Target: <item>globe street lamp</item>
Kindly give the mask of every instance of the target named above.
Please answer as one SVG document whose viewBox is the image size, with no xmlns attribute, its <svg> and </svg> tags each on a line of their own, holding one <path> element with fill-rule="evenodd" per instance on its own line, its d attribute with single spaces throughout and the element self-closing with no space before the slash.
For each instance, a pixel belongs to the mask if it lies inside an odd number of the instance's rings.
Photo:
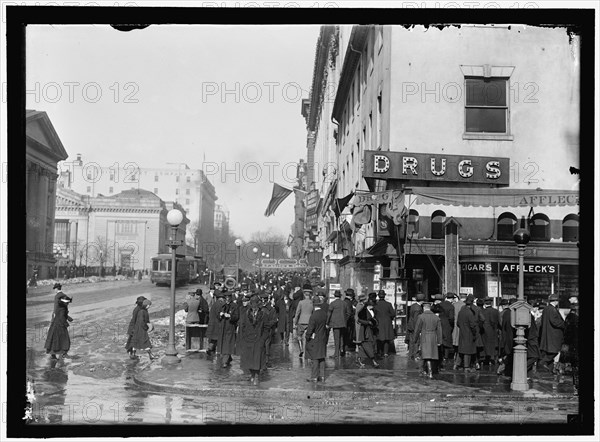
<svg viewBox="0 0 600 442">
<path fill-rule="evenodd" d="M 256 255 L 257 254 L 259 249 L 256 247 L 253 248 L 253 253 Z M 257 258 L 257 261 L 259 267 L 260 265 L 260 258 Z"/>
<path fill-rule="evenodd" d="M 175 294 L 176 272 L 176 251 L 177 247 L 183 245 L 183 240 L 176 240 L 178 227 L 183 220 L 183 215 L 181 211 L 176 209 L 172 209 L 167 214 L 167 220 L 171 227 L 171 240 L 167 241 L 167 246 L 171 247 L 171 295 L 170 310 L 169 333 L 169 338 L 165 356 L 162 360 L 162 364 L 175 364 L 181 362 L 177 355 L 177 351 L 175 347 L 174 339 L 175 335 Z"/>
<path fill-rule="evenodd" d="M 235 240 L 235 244 L 237 251 L 236 275 L 236 283 L 239 287 L 239 280 L 241 279 L 239 275 L 240 273 L 240 249 L 242 244 L 242 240 L 238 238 L 238 239 Z"/>
<path fill-rule="evenodd" d="M 259 271 L 259 279 L 261 286 L 262 284 L 262 260 L 260 260 Z M 263 251 L 261 254 L 261 255 L 264 259 L 267 255 Z"/>
<path fill-rule="evenodd" d="M 527 381 L 527 353 L 525 333 L 525 328 L 529 327 L 531 323 L 531 312 L 532 306 L 527 303 L 524 299 L 524 257 L 526 246 L 530 239 L 530 234 L 525 225 L 525 217 L 521 218 L 521 227 L 515 231 L 513 238 L 517 245 L 519 260 L 518 285 L 518 296 L 517 301 L 509 307 L 511 310 L 511 324 L 516 330 L 515 345 L 513 351 L 513 369 L 511 387 L 512 390 L 525 391 L 529 388 Z"/>
</svg>

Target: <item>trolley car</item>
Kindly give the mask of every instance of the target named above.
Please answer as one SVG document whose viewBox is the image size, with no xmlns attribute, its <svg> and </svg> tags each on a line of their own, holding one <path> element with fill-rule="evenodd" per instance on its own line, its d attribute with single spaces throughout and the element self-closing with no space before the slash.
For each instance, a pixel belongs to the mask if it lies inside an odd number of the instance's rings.
<svg viewBox="0 0 600 442">
<path fill-rule="evenodd" d="M 197 282 L 201 274 L 205 269 L 206 266 L 204 260 L 198 256 L 192 256 L 176 255 L 176 261 L 175 284 L 179 285 Z M 152 269 L 150 273 L 151 282 L 160 285 L 165 285 L 170 286 L 171 282 L 172 255 L 167 253 L 165 254 L 160 254 L 152 258 Z"/>
</svg>

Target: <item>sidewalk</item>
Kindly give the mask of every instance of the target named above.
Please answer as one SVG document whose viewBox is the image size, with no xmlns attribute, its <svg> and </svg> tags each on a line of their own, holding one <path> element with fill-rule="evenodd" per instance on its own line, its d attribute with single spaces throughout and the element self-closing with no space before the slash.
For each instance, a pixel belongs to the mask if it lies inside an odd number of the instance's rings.
<svg viewBox="0 0 600 442">
<path fill-rule="evenodd" d="M 297 344 L 284 345 L 278 341 L 272 345 L 272 368 L 261 374 L 259 386 L 253 386 L 247 381 L 248 375 L 239 368 L 239 356 L 235 356 L 230 368 L 221 368 L 220 356 L 207 357 L 204 351 L 185 353 L 179 348 L 181 363 L 171 366 L 162 366 L 159 359 L 134 375 L 134 382 L 144 390 L 168 392 L 183 395 L 281 399 L 364 400 L 408 400 L 433 401 L 437 399 L 480 398 L 482 402 L 492 399 L 520 400 L 557 399 L 577 401 L 570 376 L 555 376 L 549 373 L 538 374 L 529 383 L 530 389 L 525 392 L 510 391 L 510 379 L 496 374 L 496 367 L 484 367 L 476 373 L 465 373 L 461 371 L 443 370 L 431 380 L 420 375 L 420 363 L 408 360 L 404 346 L 396 339 L 397 353 L 379 361 L 380 368 L 375 368 L 370 364 L 361 369 L 356 365 L 356 353 L 349 353 L 344 357 L 337 359 L 327 357 L 326 362 L 325 382 L 312 383 L 305 380 L 310 376 L 310 360 L 299 359 Z M 333 343 L 329 344 L 328 355 L 333 354 Z M 145 359 L 146 355 L 142 353 L 140 358 Z"/>
</svg>

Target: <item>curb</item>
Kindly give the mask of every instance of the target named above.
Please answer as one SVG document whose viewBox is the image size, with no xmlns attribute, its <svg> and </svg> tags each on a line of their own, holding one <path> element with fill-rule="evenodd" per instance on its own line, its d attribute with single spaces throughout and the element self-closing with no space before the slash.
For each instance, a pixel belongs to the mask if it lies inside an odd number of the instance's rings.
<svg viewBox="0 0 600 442">
<path fill-rule="evenodd" d="M 152 391 L 197 396 L 218 397 L 254 398 L 258 399 L 283 398 L 297 400 L 339 400 L 354 401 L 417 400 L 421 402 L 431 401 L 437 399 L 445 400 L 468 399 L 502 400 L 517 401 L 535 401 L 543 399 L 578 401 L 578 397 L 569 394 L 525 393 L 512 394 L 508 393 L 503 394 L 493 393 L 449 393 L 427 392 L 367 392 L 319 390 L 285 389 L 257 389 L 241 387 L 234 389 L 212 388 L 191 388 L 187 387 L 183 388 L 167 384 L 163 384 L 141 379 L 139 375 L 135 375 L 131 378 L 137 386 Z"/>
</svg>

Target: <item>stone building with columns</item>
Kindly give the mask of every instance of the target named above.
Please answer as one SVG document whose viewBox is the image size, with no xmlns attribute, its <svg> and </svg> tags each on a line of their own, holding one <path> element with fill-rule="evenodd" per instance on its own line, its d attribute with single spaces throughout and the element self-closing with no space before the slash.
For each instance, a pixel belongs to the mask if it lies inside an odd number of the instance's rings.
<svg viewBox="0 0 600 442">
<path fill-rule="evenodd" d="M 49 269 L 55 265 L 55 257 L 53 253 L 56 185 L 58 174 L 57 163 L 66 159 L 68 155 L 46 112 L 33 110 L 26 110 L 26 240 L 27 274 L 28 279 L 36 272 L 38 279 L 48 278 Z"/>
<path fill-rule="evenodd" d="M 114 195 L 107 196 L 101 195 L 94 197 L 79 194 L 68 188 L 58 187 L 56 197 L 55 241 L 54 248 L 61 251 L 67 265 L 84 266 L 89 269 L 89 273 L 98 273 L 103 267 L 108 274 L 115 268 L 125 270 L 142 270 L 151 268 L 151 257 L 161 253 L 169 253 L 170 249 L 166 245 L 166 241 L 170 239 L 171 229 L 166 217 L 169 210 L 178 208 L 184 215 L 184 219 L 178 228 L 177 239 L 185 240 L 186 229 L 189 221 L 182 206 L 177 203 L 164 201 L 150 191 L 139 189 L 126 190 Z M 179 247 L 176 252 L 180 254 L 186 254 L 186 245 Z"/>
</svg>

